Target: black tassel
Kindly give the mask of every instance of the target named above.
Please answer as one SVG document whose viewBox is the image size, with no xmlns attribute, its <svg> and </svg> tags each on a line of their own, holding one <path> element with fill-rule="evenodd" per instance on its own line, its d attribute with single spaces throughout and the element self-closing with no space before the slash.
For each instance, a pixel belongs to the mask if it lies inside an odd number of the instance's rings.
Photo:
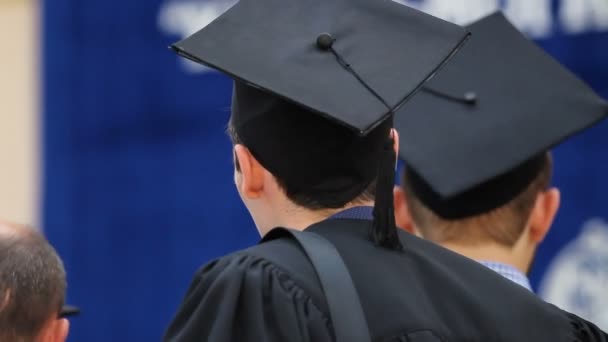
<svg viewBox="0 0 608 342">
<path fill-rule="evenodd" d="M 378 165 L 375 204 L 373 214 L 374 217 L 372 229 L 372 240 L 379 246 L 400 251 L 403 247 L 399 239 L 398 233 L 396 229 L 393 202 L 394 170 L 396 163 L 396 155 L 394 149 L 394 141 L 391 132 L 391 136 L 387 141 L 383 147 L 382 153 Z"/>
<path fill-rule="evenodd" d="M 376 182 L 376 189 L 375 204 L 373 214 L 374 218 L 371 235 L 372 240 L 378 245 L 390 249 L 400 250 L 403 248 L 398 236 L 395 224 L 393 201 L 394 171 L 396 160 L 396 155 L 393 148 L 394 142 L 392 133 L 382 150 L 378 166 Z M 337 41 L 328 33 L 322 33 L 317 37 L 316 44 L 319 49 L 323 51 L 328 51 L 335 55 L 337 61 L 343 68 L 349 72 L 374 96 L 382 103 L 386 106 L 387 110 L 392 115 L 394 108 L 369 85 L 363 79 L 355 70 L 332 46 Z M 393 119 L 391 115 L 389 119 L 391 124 Z"/>
</svg>

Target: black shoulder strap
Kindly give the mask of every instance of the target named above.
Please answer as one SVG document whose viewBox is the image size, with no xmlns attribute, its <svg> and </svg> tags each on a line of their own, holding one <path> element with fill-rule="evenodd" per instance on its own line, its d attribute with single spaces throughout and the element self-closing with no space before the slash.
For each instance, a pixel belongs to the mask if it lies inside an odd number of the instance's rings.
<svg viewBox="0 0 608 342">
<path fill-rule="evenodd" d="M 371 338 L 360 300 L 349 272 L 342 258 L 336 249 L 328 240 L 313 232 L 302 232 L 289 229 L 277 228 L 291 235 L 299 244 L 302 248 L 314 267 L 323 289 L 330 313 L 336 339 L 336 342 L 371 342 Z"/>
</svg>

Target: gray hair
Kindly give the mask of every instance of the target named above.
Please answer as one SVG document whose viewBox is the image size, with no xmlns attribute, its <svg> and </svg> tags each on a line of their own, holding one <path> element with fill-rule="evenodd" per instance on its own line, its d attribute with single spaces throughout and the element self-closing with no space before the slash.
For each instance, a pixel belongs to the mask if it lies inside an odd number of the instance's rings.
<svg viewBox="0 0 608 342">
<path fill-rule="evenodd" d="M 0 341 L 21 341 L 25 342 L 34 341 L 40 333 L 46 322 L 53 317 L 57 317 L 63 304 L 66 290 L 66 273 L 62 262 L 55 250 L 40 233 L 32 229 L 22 227 L 10 226 L 9 232 L 0 231 Z"/>
</svg>

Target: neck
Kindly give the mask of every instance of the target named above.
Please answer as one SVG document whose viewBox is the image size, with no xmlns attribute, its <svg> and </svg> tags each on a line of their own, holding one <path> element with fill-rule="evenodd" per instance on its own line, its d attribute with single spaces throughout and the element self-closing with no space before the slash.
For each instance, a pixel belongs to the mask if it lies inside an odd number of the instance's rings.
<svg viewBox="0 0 608 342">
<path fill-rule="evenodd" d="M 269 231 L 276 227 L 286 227 L 297 230 L 302 231 L 312 225 L 322 221 L 344 210 L 360 206 L 372 206 L 374 205 L 373 201 L 366 201 L 362 202 L 351 203 L 341 208 L 335 209 L 326 209 L 312 210 L 298 206 L 292 203 L 287 204 L 283 210 L 280 210 L 276 216 L 276 219 L 267 231 Z"/>
<path fill-rule="evenodd" d="M 462 245 L 462 244 L 446 242 L 447 243 L 441 243 L 442 246 L 471 259 L 478 261 L 485 261 L 496 262 L 512 266 L 524 274 L 526 274 L 530 265 L 530 261 L 520 253 L 516 252 L 515 248 L 510 248 L 494 243 L 490 243 L 471 245 Z"/>
</svg>

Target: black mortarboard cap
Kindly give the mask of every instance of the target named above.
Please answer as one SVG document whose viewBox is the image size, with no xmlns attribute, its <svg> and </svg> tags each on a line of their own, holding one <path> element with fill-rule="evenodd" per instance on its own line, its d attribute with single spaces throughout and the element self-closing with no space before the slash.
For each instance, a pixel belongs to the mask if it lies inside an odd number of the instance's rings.
<svg viewBox="0 0 608 342">
<path fill-rule="evenodd" d="M 366 0 L 242 0 L 199 32 L 171 46 L 180 55 L 228 74 L 235 80 L 232 114 L 233 123 L 244 143 L 272 173 L 285 168 L 297 169 L 303 186 L 324 190 L 328 185 L 327 175 L 318 169 L 286 163 L 283 154 L 275 153 L 278 142 L 275 136 L 261 134 L 261 130 L 250 129 L 248 135 L 242 132 L 243 127 L 271 112 L 294 116 L 294 111 L 304 114 L 319 115 L 364 136 L 383 123 L 431 77 L 458 49 L 469 35 L 460 27 L 389 0 L 372 1 Z M 395 155 L 388 151 L 385 158 L 378 159 L 378 165 L 359 163 L 363 175 L 377 174 L 375 217 L 374 224 L 388 229 L 393 218 L 391 194 Z M 340 170 L 334 161 L 329 169 Z M 394 230 L 387 233 L 396 239 Z M 349 184 L 341 181 L 331 185 Z M 390 150 L 390 146 L 384 146 L 383 150 Z"/>
<path fill-rule="evenodd" d="M 471 216 L 502 206 L 526 188 L 536 176 L 542 165 L 542 155 L 554 145 L 596 123 L 608 115 L 608 104 L 590 88 L 518 31 L 499 11 L 468 26 L 472 36 L 466 48 L 460 53 L 410 101 L 395 115 L 395 126 L 400 133 L 400 155 L 406 162 L 412 189 L 424 203 L 441 216 L 453 219 Z"/>
<path fill-rule="evenodd" d="M 372 1 L 366 0 L 242 0 L 200 31 L 173 45 L 176 51 L 187 58 L 219 70 L 245 83 L 292 102 L 344 125 L 364 133 L 375 127 L 397 108 L 453 54 L 468 35 L 463 28 L 389 0 Z M 235 124 L 240 125 L 261 112 L 252 110 L 250 115 L 245 115 Z"/>
</svg>

